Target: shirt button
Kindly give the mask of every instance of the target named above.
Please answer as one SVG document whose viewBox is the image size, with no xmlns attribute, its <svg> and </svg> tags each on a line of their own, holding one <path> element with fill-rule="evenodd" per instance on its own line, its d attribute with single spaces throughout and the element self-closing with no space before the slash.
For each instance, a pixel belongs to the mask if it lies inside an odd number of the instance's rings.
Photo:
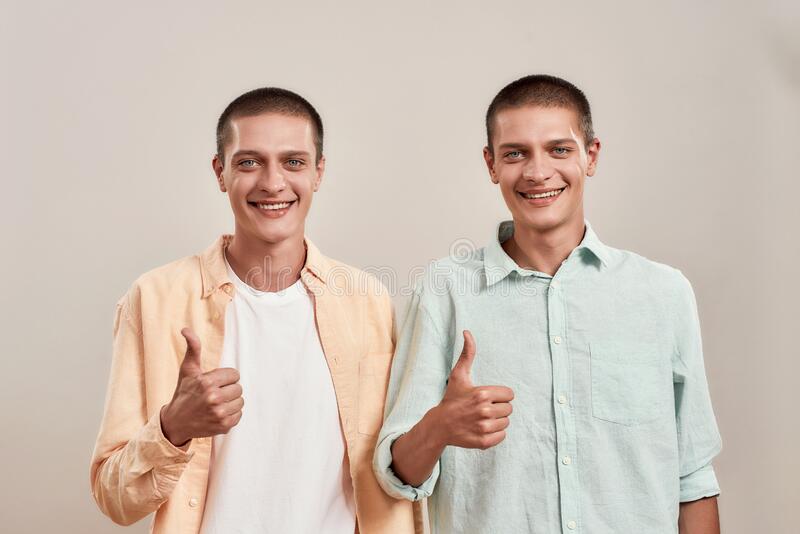
<svg viewBox="0 0 800 534">
<path fill-rule="evenodd" d="M 562 460 L 562 463 L 565 465 L 569 465 L 573 462 L 572 461 L 570 456 L 564 456 Z"/>
<path fill-rule="evenodd" d="M 568 529 L 573 530 L 575 529 L 577 525 L 575 521 L 569 521 L 567 524 Z"/>
<path fill-rule="evenodd" d="M 195 507 L 198 505 L 198 501 L 196 498 L 192 497 L 193 498 L 190 498 L 188 503 L 190 507 Z"/>
<path fill-rule="evenodd" d="M 567 399 L 565 395 L 559 395 L 558 399 L 558 403 L 563 405 L 564 404 L 566 403 Z"/>
<path fill-rule="evenodd" d="M 562 338 L 558 335 L 553 337 L 553 341 L 555 344 L 559 344 L 562 342 Z"/>
<path fill-rule="evenodd" d="M 560 285 L 560 283 L 556 280 L 552 280 L 550 286 L 557 289 Z"/>
</svg>

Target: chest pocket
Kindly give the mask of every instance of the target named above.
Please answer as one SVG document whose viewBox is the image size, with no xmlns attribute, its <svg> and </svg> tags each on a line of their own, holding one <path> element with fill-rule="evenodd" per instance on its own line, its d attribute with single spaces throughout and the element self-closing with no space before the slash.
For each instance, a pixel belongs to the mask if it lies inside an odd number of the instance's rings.
<svg viewBox="0 0 800 534">
<path fill-rule="evenodd" d="M 637 425 L 657 420 L 667 415 L 673 403 L 672 376 L 669 360 L 660 353 L 655 345 L 638 345 L 634 347 L 623 347 L 613 344 L 592 344 L 590 348 L 591 368 L 591 403 L 593 416 L 598 419 L 628 426 Z"/>
<path fill-rule="evenodd" d="M 393 353 L 376 353 L 365 356 L 359 363 L 358 404 L 358 433 L 368 435 L 377 435 L 382 425 L 385 401 Z"/>
</svg>

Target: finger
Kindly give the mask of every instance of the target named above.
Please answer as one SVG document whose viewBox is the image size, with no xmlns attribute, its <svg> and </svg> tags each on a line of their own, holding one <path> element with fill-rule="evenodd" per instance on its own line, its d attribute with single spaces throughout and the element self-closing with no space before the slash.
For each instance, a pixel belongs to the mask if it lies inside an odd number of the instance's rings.
<svg viewBox="0 0 800 534">
<path fill-rule="evenodd" d="M 222 422 L 223 427 L 225 428 L 225 432 L 234 426 L 238 424 L 241 419 L 243 411 L 239 411 L 233 414 L 232 414 L 225 418 Z"/>
<path fill-rule="evenodd" d="M 486 391 L 488 394 L 488 399 L 494 403 L 506 403 L 512 401 L 514 398 L 514 394 L 512 389 L 504 386 L 482 386 L 476 389 Z"/>
<path fill-rule="evenodd" d="M 485 419 L 480 421 L 477 426 L 477 431 L 479 434 L 486 435 L 493 434 L 502 430 L 505 430 L 509 425 L 509 418 L 504 417 L 493 419 Z"/>
<path fill-rule="evenodd" d="M 220 413 L 225 417 L 231 416 L 241 411 L 244 405 L 244 400 L 241 396 L 235 399 L 228 402 L 223 403 L 220 407 Z"/>
<path fill-rule="evenodd" d="M 454 374 L 461 375 L 469 380 L 472 366 L 476 352 L 476 344 L 474 338 L 469 330 L 463 330 L 464 342 L 462 351 L 456 364 L 451 372 L 451 377 Z"/>
<path fill-rule="evenodd" d="M 237 383 L 230 384 L 223 386 L 218 389 L 219 393 L 219 398 L 221 402 L 228 402 L 233 400 L 237 398 L 241 398 L 243 392 L 241 384 Z"/>
<path fill-rule="evenodd" d="M 495 419 L 500 418 L 506 418 L 512 413 L 513 409 L 511 404 L 506 402 L 507 403 L 493 403 L 489 408 L 488 412 L 490 417 Z"/>
<path fill-rule="evenodd" d="M 240 378 L 240 374 L 236 369 L 230 368 L 219 368 L 207 372 L 203 375 L 211 385 L 221 388 L 225 386 L 237 383 Z"/>
<path fill-rule="evenodd" d="M 181 370 L 186 374 L 196 375 L 202 373 L 201 364 L 201 344 L 199 339 L 195 333 L 189 328 L 183 328 L 180 333 L 185 338 L 187 345 L 184 359 L 181 365 Z"/>
<path fill-rule="evenodd" d="M 485 434 L 479 441 L 478 448 L 487 449 L 495 446 L 504 440 L 506 436 L 506 430 L 501 430 L 490 434 Z"/>
</svg>

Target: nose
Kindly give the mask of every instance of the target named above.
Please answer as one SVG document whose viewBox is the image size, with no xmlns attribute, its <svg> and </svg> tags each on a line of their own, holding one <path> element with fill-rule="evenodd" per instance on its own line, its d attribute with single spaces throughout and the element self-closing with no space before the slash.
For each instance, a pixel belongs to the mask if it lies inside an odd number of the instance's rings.
<svg viewBox="0 0 800 534">
<path fill-rule="evenodd" d="M 523 169 L 523 178 L 534 182 L 535 183 L 540 183 L 545 181 L 552 177 L 554 170 L 553 166 L 549 164 L 546 157 L 540 157 L 542 156 L 530 158 Z"/>
<path fill-rule="evenodd" d="M 271 163 L 265 166 L 264 172 L 261 173 L 258 185 L 261 190 L 272 195 L 279 193 L 286 189 L 286 182 L 281 166 L 273 163 Z"/>
</svg>

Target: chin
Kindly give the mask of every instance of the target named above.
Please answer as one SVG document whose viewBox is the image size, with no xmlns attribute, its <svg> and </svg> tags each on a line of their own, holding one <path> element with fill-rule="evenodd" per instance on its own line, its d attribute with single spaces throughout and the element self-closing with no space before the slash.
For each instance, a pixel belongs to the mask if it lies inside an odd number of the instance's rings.
<svg viewBox="0 0 800 534">
<path fill-rule="evenodd" d="M 280 224 L 261 224 L 257 225 L 251 229 L 251 235 L 261 241 L 272 244 L 276 244 L 292 237 L 298 232 L 296 225 L 291 225 L 283 224 L 283 220 Z"/>
<path fill-rule="evenodd" d="M 548 231 L 558 227 L 565 222 L 563 219 L 555 215 L 543 214 L 540 213 L 533 216 L 529 213 L 522 213 L 519 218 L 515 218 L 515 220 L 531 229 L 539 232 Z"/>
</svg>

